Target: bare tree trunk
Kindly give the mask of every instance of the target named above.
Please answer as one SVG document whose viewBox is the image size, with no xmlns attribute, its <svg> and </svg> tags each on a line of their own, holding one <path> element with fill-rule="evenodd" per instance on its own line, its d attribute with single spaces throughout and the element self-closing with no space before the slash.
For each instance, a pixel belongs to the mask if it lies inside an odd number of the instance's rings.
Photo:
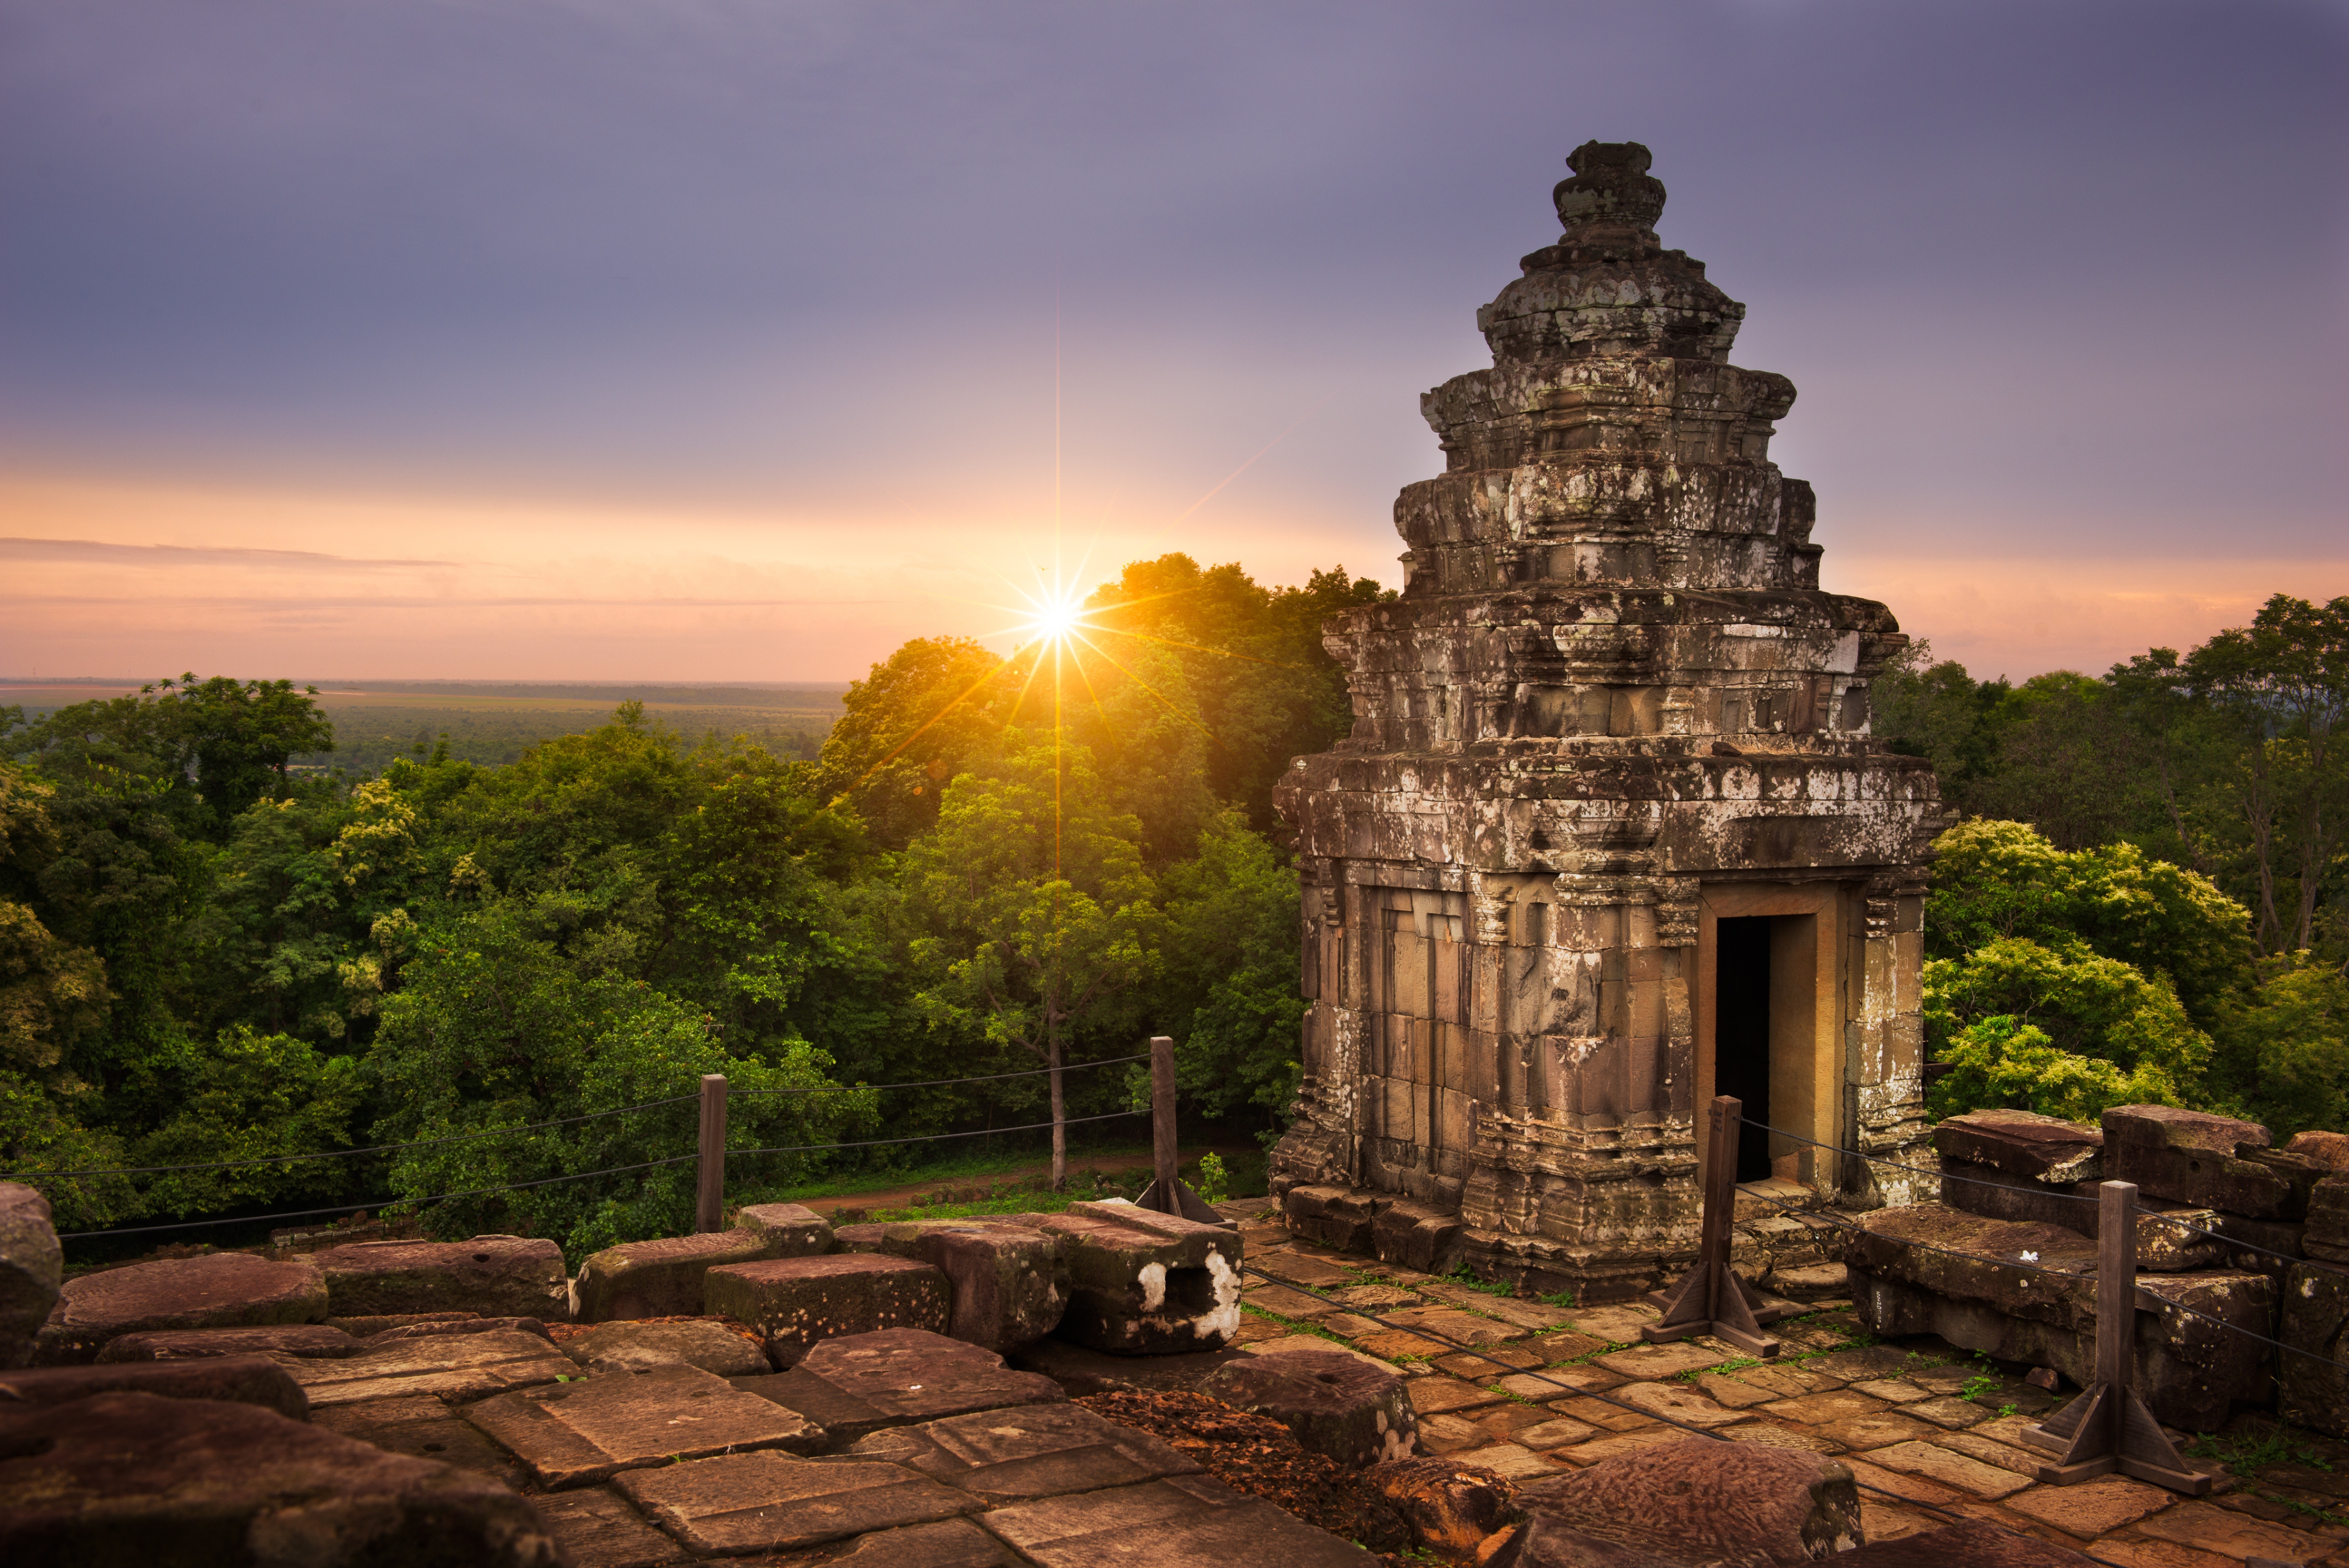
<svg viewBox="0 0 2349 1568">
<path fill-rule="evenodd" d="M 1064 1189 L 1066 1179 L 1066 1142 L 1062 1070 L 1057 1028 L 1048 1018 L 1047 1041 L 1052 1139 L 1051 1183 L 1055 1192 Z"/>
</svg>

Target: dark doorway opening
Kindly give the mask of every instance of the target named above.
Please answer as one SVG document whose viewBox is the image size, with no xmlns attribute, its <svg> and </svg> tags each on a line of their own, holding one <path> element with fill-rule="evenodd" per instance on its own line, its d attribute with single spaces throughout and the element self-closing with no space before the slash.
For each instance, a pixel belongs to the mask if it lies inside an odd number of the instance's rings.
<svg viewBox="0 0 2349 1568">
<path fill-rule="evenodd" d="M 1763 917 L 1723 919 L 1716 923 L 1716 998 L 1714 1011 L 1714 1094 L 1740 1098 L 1745 1121 L 1739 1134 L 1736 1175 L 1739 1182 L 1767 1179 L 1772 1174 L 1768 1136 L 1760 1124 L 1770 1123 L 1772 919 Z"/>
</svg>

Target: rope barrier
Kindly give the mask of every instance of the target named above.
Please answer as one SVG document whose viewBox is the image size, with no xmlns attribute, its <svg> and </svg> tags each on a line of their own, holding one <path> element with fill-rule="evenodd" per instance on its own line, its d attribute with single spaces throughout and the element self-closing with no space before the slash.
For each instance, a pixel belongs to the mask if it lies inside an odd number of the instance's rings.
<svg viewBox="0 0 2349 1568">
<path fill-rule="evenodd" d="M 1044 1075 L 1056 1070 L 1049 1067 L 1017 1072 L 968 1077 L 873 1085 L 834 1085 L 801 1089 L 752 1089 L 730 1091 L 733 1098 L 752 1097 L 767 1096 L 847 1093 L 962 1085 Z M 1057 1070 L 1065 1073 L 1092 1068 L 1148 1060 L 1146 1054 L 1126 1057 L 1066 1064 Z"/>
<path fill-rule="evenodd" d="M 1046 1121 L 1017 1127 L 973 1129 L 966 1131 L 903 1138 L 888 1138 L 813 1146 L 784 1146 L 771 1147 L 727 1150 L 728 1157 L 782 1153 L 818 1152 L 898 1144 L 914 1143 L 1051 1128 L 1056 1123 Z M 1065 1127 L 1127 1116 L 1150 1115 L 1150 1111 L 1130 1109 L 1085 1117 L 1065 1118 L 1057 1125 Z"/>
</svg>

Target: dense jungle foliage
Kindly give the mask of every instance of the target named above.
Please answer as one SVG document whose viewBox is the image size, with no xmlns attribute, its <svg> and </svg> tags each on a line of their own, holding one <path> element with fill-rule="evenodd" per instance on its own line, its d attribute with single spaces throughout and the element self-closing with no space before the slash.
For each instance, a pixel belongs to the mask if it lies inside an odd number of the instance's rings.
<svg viewBox="0 0 2349 1568">
<path fill-rule="evenodd" d="M 371 778 L 302 775 L 287 761 L 334 743 L 312 694 L 285 683 L 187 678 L 18 724 L 0 711 L 0 1172 L 142 1171 L 44 1178 L 62 1230 L 460 1194 L 434 1211 L 435 1227 L 555 1235 L 574 1252 L 690 1223 L 695 1106 L 682 1102 L 585 1121 L 589 1113 L 691 1095 L 706 1071 L 730 1080 L 730 1179 L 779 1184 L 906 1148 L 735 1155 L 1048 1121 L 1048 1078 L 879 1093 L 854 1085 L 965 1077 L 1131 1056 L 1151 1033 L 1174 1034 L 1193 1110 L 1267 1128 L 1293 1096 L 1297 1070 L 1296 885 L 1268 793 L 1291 754 L 1323 749 L 1349 727 L 1344 680 L 1318 640 L 1322 618 L 1382 591 L 1335 570 L 1283 589 L 1177 556 L 1133 566 L 1090 600 L 1087 630 L 1059 659 L 1040 647 L 1007 659 L 957 638 L 912 641 L 855 685 L 819 756 L 780 755 L 750 742 L 687 743 L 630 703 L 595 732 L 545 741 L 507 766 L 482 766 L 420 745 Z M 1130 1109 L 1129 1068 L 1065 1074 L 1070 1117 Z M 390 1143 L 399 1151 L 326 1161 L 289 1157 Z M 549 1179 L 665 1160 L 593 1181 Z"/>
<path fill-rule="evenodd" d="M 722 1070 L 733 1086 L 730 1174 L 750 1188 L 906 1158 L 906 1147 L 820 1148 L 1048 1121 L 1048 1078 L 881 1092 L 861 1087 L 1107 1061 L 1172 1033 L 1190 1112 L 1270 1130 L 1295 1093 L 1298 884 L 1269 792 L 1290 756 L 1325 748 L 1349 727 L 1343 676 L 1319 644 L 1322 618 L 1381 592 L 1337 570 L 1285 589 L 1174 555 L 1132 566 L 1092 597 L 1081 641 L 1001 658 L 964 639 L 916 639 L 871 670 L 812 761 L 743 741 L 688 743 L 629 703 L 595 732 L 549 740 L 502 767 L 419 746 L 373 777 L 298 775 L 286 763 L 334 742 L 311 694 L 285 683 L 186 678 L 21 724 L 0 710 L 0 1171 L 37 1174 L 67 1230 L 440 1197 L 435 1227 L 555 1235 L 573 1253 L 689 1222 L 698 1075 Z M 2284 1130 L 2349 1126 L 2343 837 L 2349 766 L 2333 737 L 2349 696 L 2349 605 L 2276 598 L 2254 622 L 2181 656 L 2158 649 L 2095 678 L 2063 672 L 2012 686 L 1918 654 L 1878 684 L 1878 732 L 1933 762 L 1968 820 L 1943 837 L 1928 912 L 1926 1002 L 1937 1111 L 2002 1103 L 2077 1116 L 2143 1098 L 2241 1110 Z M 1099 1116 L 1136 1105 L 1135 1068 L 1067 1073 L 1067 1116 Z M 356 1158 L 302 1157 L 398 1144 Z"/>
<path fill-rule="evenodd" d="M 1936 1113 L 1999 1104 L 2085 1118 L 2112 1104 L 2157 1101 L 2237 1112 L 2284 1132 L 2349 1125 L 2349 759 L 2341 723 L 2349 711 L 2349 597 L 2321 605 L 2277 595 L 2249 627 L 2226 630 L 2186 654 L 2157 648 L 2095 677 L 2061 670 L 2020 683 L 1976 680 L 1957 662 L 1933 662 L 1924 644 L 1877 686 L 1877 729 L 1899 750 L 1933 759 L 1944 795 L 1970 818 L 1941 837 L 1927 912 L 1926 1029 L 1939 1075 L 1930 1101 Z"/>
</svg>

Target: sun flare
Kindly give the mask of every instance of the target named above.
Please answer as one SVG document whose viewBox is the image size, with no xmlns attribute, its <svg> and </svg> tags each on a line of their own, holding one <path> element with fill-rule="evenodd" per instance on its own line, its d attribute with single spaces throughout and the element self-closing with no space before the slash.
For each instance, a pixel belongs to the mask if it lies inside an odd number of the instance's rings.
<svg viewBox="0 0 2349 1568">
<path fill-rule="evenodd" d="M 1021 595 L 1027 600 L 1015 633 L 1025 642 L 1064 643 L 1075 638 L 1084 627 L 1084 607 L 1080 597 L 1069 591 L 1040 587 L 1038 592 Z"/>
</svg>

